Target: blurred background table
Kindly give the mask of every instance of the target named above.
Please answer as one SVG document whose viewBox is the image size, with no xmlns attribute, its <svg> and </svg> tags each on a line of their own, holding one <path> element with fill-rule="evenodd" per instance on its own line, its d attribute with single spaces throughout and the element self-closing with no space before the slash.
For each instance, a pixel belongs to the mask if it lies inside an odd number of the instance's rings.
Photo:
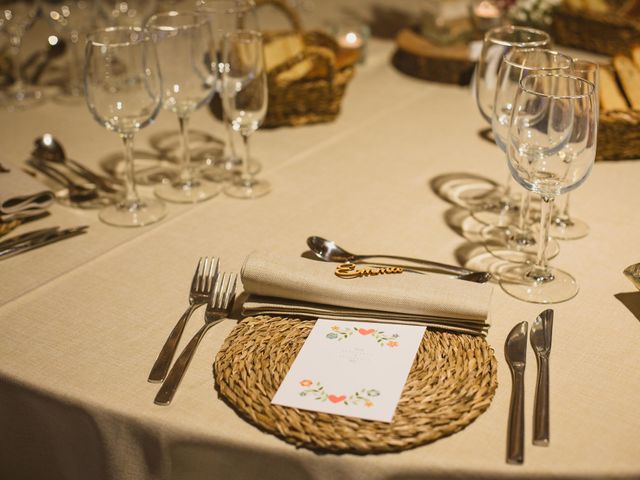
<svg viewBox="0 0 640 480">
<path fill-rule="evenodd" d="M 638 478 L 640 474 L 640 295 L 622 275 L 623 268 L 638 261 L 640 161 L 599 162 L 584 187 L 574 193 L 575 214 L 592 226 L 588 238 L 564 245 L 554 264 L 574 273 L 582 289 L 575 299 L 557 306 L 551 362 L 551 444 L 547 449 L 530 445 L 536 358 L 529 350 L 526 374 L 526 450 L 524 466 L 505 464 L 506 425 L 511 381 L 502 350 L 506 334 L 517 321 L 532 320 L 545 307 L 515 301 L 495 287 L 488 338 L 498 358 L 498 389 L 490 409 L 463 431 L 429 445 L 398 454 L 368 456 L 319 454 L 293 447 L 249 425 L 216 396 L 211 369 L 216 352 L 236 322 L 230 319 L 208 332 L 170 408 L 152 404 L 158 385 L 146 382 L 148 371 L 167 335 L 185 306 L 192 269 L 200 255 L 219 255 L 224 271 L 239 271 L 246 254 L 260 248 L 299 257 L 309 235 L 322 235 L 357 251 L 381 251 L 456 263 L 477 246 L 451 228 L 465 211 L 438 198 L 431 185 L 436 177 L 463 172 L 503 181 L 505 161 L 498 149 L 478 135 L 485 127 L 467 88 L 425 82 L 402 75 L 391 66 L 393 39 L 374 29 L 366 60 L 347 89 L 339 118 L 331 124 L 259 131 L 253 138 L 253 153 L 264 166 L 260 175 L 272 181 L 273 193 L 256 201 L 240 201 L 222 196 L 194 206 L 170 205 L 166 220 L 142 229 L 117 229 L 100 223 L 95 212 L 56 205 L 39 226 L 89 224 L 89 234 L 2 261 L 0 274 L 0 477 L 66 479 L 247 479 L 298 479 L 349 478 L 388 479 L 532 477 L 539 478 Z M 49 101 L 24 112 L 0 112 L 2 161 L 17 169 L 28 157 L 34 138 L 46 131 L 61 139 L 71 156 L 97 169 L 122 149 L 115 136 L 95 123 L 83 103 L 72 105 Z M 371 20 L 412 18 L 417 9 L 415 2 L 349 2 L 318 2 L 301 14 L 309 28 L 351 12 Z M 165 112 L 137 137 L 137 150 L 151 152 L 158 141 L 179 144 L 173 116 Z M 204 109 L 193 116 L 192 131 L 221 139 L 224 127 Z M 201 326 L 201 311 L 191 319 L 181 345 Z"/>
</svg>

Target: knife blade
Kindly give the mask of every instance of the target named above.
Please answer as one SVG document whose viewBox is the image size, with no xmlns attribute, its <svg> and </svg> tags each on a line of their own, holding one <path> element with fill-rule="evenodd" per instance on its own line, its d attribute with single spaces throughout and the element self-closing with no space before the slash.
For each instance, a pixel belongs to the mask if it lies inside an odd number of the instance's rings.
<svg viewBox="0 0 640 480">
<path fill-rule="evenodd" d="M 5 249 L 24 242 L 30 240 L 49 234 L 58 230 L 60 228 L 56 226 L 56 227 L 45 228 L 31 231 L 12 237 L 0 242 L 0 251 Z"/>
<path fill-rule="evenodd" d="M 531 345 L 536 355 L 537 365 L 537 376 L 534 406 L 533 433 L 533 445 L 547 446 L 549 443 L 550 432 L 549 425 L 549 358 L 551 347 L 554 310 L 548 309 L 538 315 L 531 326 L 530 339 Z"/>
<path fill-rule="evenodd" d="M 78 226 L 52 232 L 46 235 L 42 235 L 40 236 L 9 247 L 4 249 L 0 250 L 0 260 L 14 256 L 52 243 L 86 233 L 88 226 Z"/>
<path fill-rule="evenodd" d="M 523 463 L 524 457 L 524 374 L 526 363 L 526 351 L 527 343 L 528 323 L 524 321 L 513 327 L 506 339 L 504 348 L 505 352 L 505 356 L 511 372 L 512 380 L 512 389 L 510 403 L 507 436 L 507 463 L 514 464 L 519 464 Z"/>
</svg>

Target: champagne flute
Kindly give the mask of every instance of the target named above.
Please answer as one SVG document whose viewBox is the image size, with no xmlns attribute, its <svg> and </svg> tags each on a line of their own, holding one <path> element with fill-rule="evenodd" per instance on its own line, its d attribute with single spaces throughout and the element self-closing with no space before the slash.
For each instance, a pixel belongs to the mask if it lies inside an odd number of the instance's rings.
<svg viewBox="0 0 640 480">
<path fill-rule="evenodd" d="M 571 73 L 572 59 L 555 51 L 541 48 L 512 48 L 503 58 L 499 69 L 495 92 L 494 106 L 492 118 L 492 129 L 496 143 L 505 153 L 510 120 L 516 95 L 521 80 L 527 76 L 536 73 Z M 481 230 L 487 250 L 497 257 L 505 260 L 517 262 L 527 262 L 535 255 L 537 248 L 536 236 L 529 219 L 530 209 L 530 193 L 522 195 L 517 223 L 511 223 L 505 227 L 499 226 L 488 226 Z M 559 253 L 559 243 L 551 238 L 548 244 L 547 258 L 552 258 Z"/>
<path fill-rule="evenodd" d="M 216 91 L 221 97 L 222 93 L 222 84 L 221 77 L 225 67 L 222 50 L 223 40 L 226 34 L 240 30 L 259 30 L 254 1 L 249 0 L 198 0 L 197 11 L 206 16 L 209 22 L 214 39 L 214 44 L 217 50 L 215 60 L 219 75 L 216 85 Z M 222 122 L 225 128 L 226 139 L 223 156 L 213 163 L 214 167 L 226 170 L 236 170 L 241 167 L 242 159 L 237 153 L 233 130 L 223 107 L 222 112 Z M 250 159 L 250 168 L 254 174 L 259 171 L 261 165 L 254 159 Z"/>
<path fill-rule="evenodd" d="M 128 27 L 111 27 L 91 33 L 88 38 L 85 58 L 85 98 L 89 109 L 98 123 L 119 135 L 124 144 L 126 166 L 125 171 L 125 194 L 123 199 L 113 205 L 101 210 L 99 216 L 102 221 L 115 226 L 136 227 L 151 224 L 163 218 L 166 214 L 165 206 L 161 201 L 154 199 L 141 199 L 137 192 L 134 178 L 133 161 L 133 146 L 135 132 L 153 122 L 161 107 L 161 81 L 157 59 L 151 43 L 140 28 Z"/>
<path fill-rule="evenodd" d="M 526 189 L 542 196 L 541 224 L 539 248 L 535 265 L 510 265 L 500 272 L 500 285 L 507 293 L 519 299 L 536 303 L 558 303 L 574 297 L 578 291 L 577 281 L 568 273 L 549 266 L 545 255 L 555 197 L 575 189 L 586 180 L 594 163 L 597 139 L 598 111 L 598 97 L 594 84 L 577 76 L 564 74 L 546 73 L 531 75 L 523 79 L 515 99 L 508 140 L 508 157 L 510 170 L 515 179 Z"/>
<path fill-rule="evenodd" d="M 493 28 L 484 35 L 482 49 L 475 71 L 473 84 L 474 94 L 479 111 L 487 123 L 491 124 L 498 71 L 505 54 L 513 48 L 545 48 L 550 46 L 551 42 L 550 36 L 545 32 L 536 29 L 509 25 Z M 469 190 L 470 194 L 460 198 L 471 207 L 473 217 L 482 223 L 489 225 L 507 225 L 517 208 L 511 196 L 510 175 L 505 185 L 489 192 Z"/>
<path fill-rule="evenodd" d="M 222 76 L 222 93 L 223 107 L 227 117 L 233 129 L 241 134 L 245 148 L 241 174 L 236 177 L 224 190 L 226 194 L 233 197 L 246 199 L 260 197 L 270 192 L 270 184 L 263 180 L 256 180 L 250 170 L 249 165 L 249 136 L 258 129 L 266 114 L 268 99 L 267 82 L 263 51 L 262 36 L 259 32 L 240 30 L 225 34 L 223 50 L 223 59 L 225 66 Z"/>
<path fill-rule="evenodd" d="M 196 110 L 209 102 L 214 92 L 215 73 L 212 69 L 213 40 L 208 22 L 195 12 L 182 12 L 173 11 L 153 15 L 146 24 L 153 41 L 159 61 L 161 74 L 163 79 L 163 107 L 177 115 L 180 129 L 182 148 L 182 164 L 179 178 L 170 183 L 161 184 L 154 189 L 157 196 L 167 201 L 181 203 L 194 203 L 206 200 L 218 194 L 220 190 L 219 184 L 202 180 L 192 164 L 189 146 L 189 136 L 188 127 L 190 115 Z"/>
<path fill-rule="evenodd" d="M 571 240 L 585 237 L 589 232 L 589 227 L 587 223 L 570 215 L 570 193 L 563 196 L 561 203 L 552 220 L 550 232 L 553 238 L 564 240 Z M 599 91 L 599 65 L 593 62 L 581 59 L 573 59 L 573 71 L 576 76 L 586 79 L 595 85 L 597 91 Z"/>
<path fill-rule="evenodd" d="M 32 26 L 38 14 L 40 6 L 38 0 L 0 0 L 0 31 L 5 33 L 9 41 L 9 51 L 11 59 L 13 83 L 6 89 L 0 92 L 0 106 L 12 110 L 26 109 L 40 102 L 43 98 L 42 91 L 35 86 L 25 84 L 20 67 L 21 48 L 25 32 Z"/>
</svg>

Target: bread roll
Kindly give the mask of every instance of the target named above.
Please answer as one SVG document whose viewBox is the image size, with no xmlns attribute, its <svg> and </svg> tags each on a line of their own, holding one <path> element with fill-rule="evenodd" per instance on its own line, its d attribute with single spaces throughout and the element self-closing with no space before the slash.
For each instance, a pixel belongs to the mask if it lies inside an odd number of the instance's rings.
<svg viewBox="0 0 640 480">
<path fill-rule="evenodd" d="M 600 68 L 600 85 L 599 92 L 601 109 L 604 111 L 613 110 L 620 110 L 625 111 L 629 110 L 629 107 L 617 84 L 613 73 L 605 68 Z"/>
<path fill-rule="evenodd" d="M 619 55 L 615 55 L 613 61 L 614 67 L 622 85 L 625 94 L 632 108 L 636 110 L 640 110 L 640 70 L 636 67 L 631 59 L 625 56 Z"/>
</svg>

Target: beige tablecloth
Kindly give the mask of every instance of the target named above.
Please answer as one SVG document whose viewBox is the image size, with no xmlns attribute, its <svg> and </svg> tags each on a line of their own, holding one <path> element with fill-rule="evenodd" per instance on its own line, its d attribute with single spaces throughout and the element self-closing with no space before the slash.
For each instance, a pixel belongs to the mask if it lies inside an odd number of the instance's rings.
<svg viewBox="0 0 640 480">
<path fill-rule="evenodd" d="M 256 201 L 239 201 L 222 196 L 195 206 L 171 206 L 167 219 L 152 227 L 136 230 L 111 228 L 98 222 L 96 212 L 53 206 L 51 216 L 38 225 L 90 225 L 89 234 L 0 262 L 0 478 L 57 479 L 339 479 L 400 480 L 473 477 L 640 478 L 640 296 L 620 273 L 626 265 L 639 261 L 640 161 L 611 162 L 596 165 L 590 179 L 573 195 L 574 214 L 588 222 L 592 232 L 583 240 L 561 243 L 561 252 L 553 263 L 573 273 L 582 287 L 576 299 L 556 306 L 551 367 L 551 443 L 547 449 L 530 445 L 536 358 L 529 349 L 525 376 L 526 445 L 524 466 L 505 464 L 505 444 L 510 378 L 502 350 L 506 333 L 520 320 L 532 321 L 544 307 L 515 301 L 496 287 L 491 306 L 492 325 L 486 338 L 496 351 L 499 387 L 489 409 L 463 431 L 413 451 L 378 456 L 322 455 L 295 448 L 249 425 L 216 396 L 211 373 L 214 356 L 235 322 L 229 319 L 212 329 L 204 339 L 171 406 L 159 407 L 152 403 L 158 387 L 145 379 L 164 340 L 187 304 L 188 285 L 198 256 L 219 255 L 223 270 L 239 271 L 246 254 L 257 249 L 298 256 L 306 249 L 306 236 L 319 234 L 355 251 L 393 253 L 455 263 L 478 246 L 450 226 L 467 217 L 461 210 L 439 198 L 429 185 L 438 176 L 459 172 L 474 173 L 502 181 L 506 175 L 505 161 L 498 149 L 477 136 L 484 126 L 468 89 L 418 81 L 396 72 L 389 64 L 392 44 L 372 41 L 369 58 L 348 89 L 340 118 L 332 124 L 256 132 L 252 151 L 264 167 L 260 175 L 272 181 L 273 193 Z M 120 153 L 120 141 L 93 121 L 83 105 L 69 106 L 51 101 L 26 112 L 0 113 L 0 139 L 15 167 L 28 153 L 33 137 L 48 130 L 64 142 L 69 155 L 94 167 Z M 166 112 L 137 139 L 137 149 L 150 151 L 153 140 L 177 132 L 176 119 Z M 203 110 L 194 117 L 192 129 L 220 136 L 223 128 Z M 203 322 L 201 310 L 189 322 L 181 347 Z M 330 3 L 336 12 L 347 6 Z"/>
</svg>

